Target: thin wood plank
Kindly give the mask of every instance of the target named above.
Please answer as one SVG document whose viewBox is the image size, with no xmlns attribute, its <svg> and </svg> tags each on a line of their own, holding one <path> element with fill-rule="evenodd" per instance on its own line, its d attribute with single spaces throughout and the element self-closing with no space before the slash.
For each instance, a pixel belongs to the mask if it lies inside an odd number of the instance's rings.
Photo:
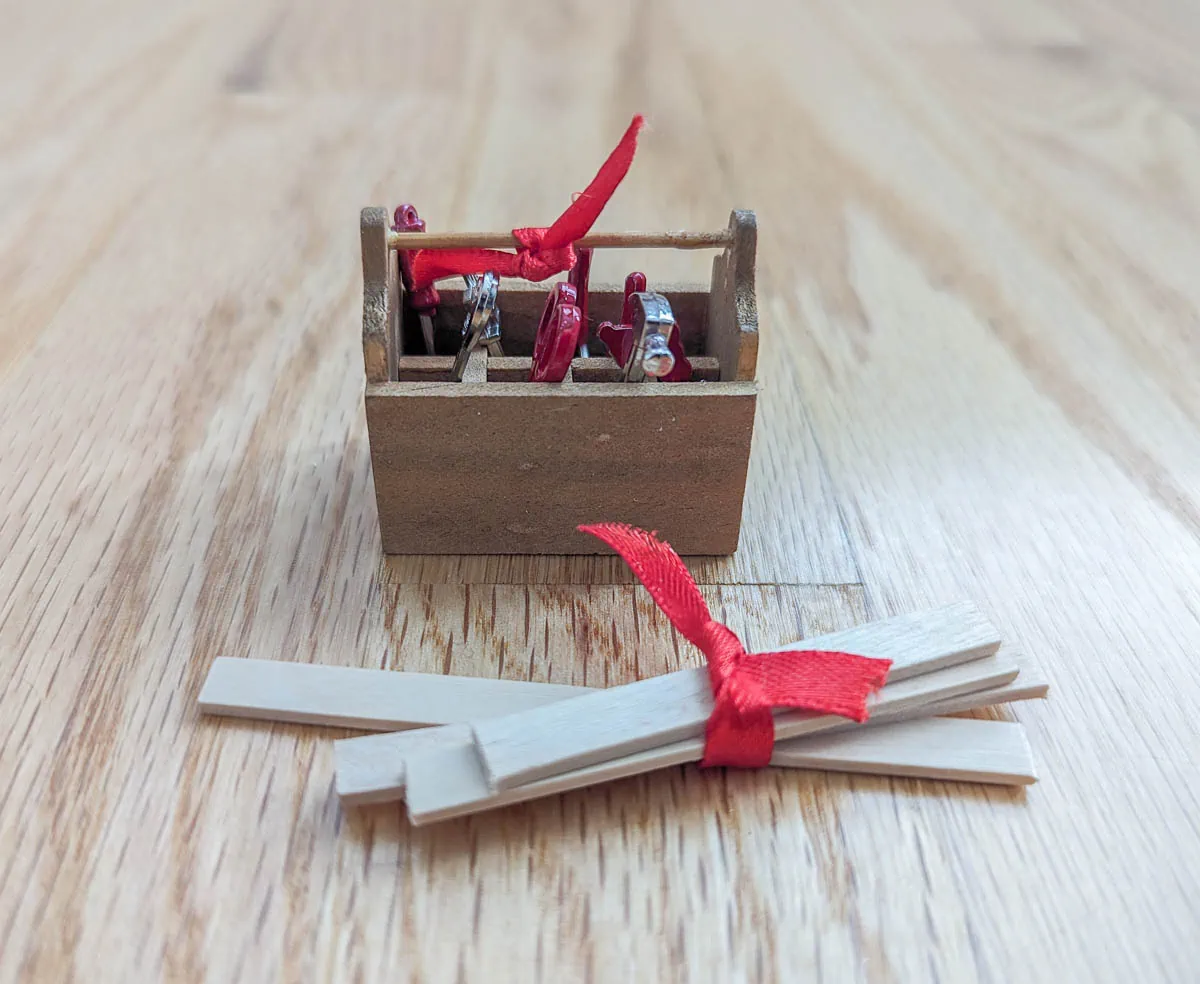
<svg viewBox="0 0 1200 984">
<path fill-rule="evenodd" d="M 577 382 L 619 382 L 621 378 L 621 370 L 610 357 L 594 358 L 576 359 L 572 361 L 572 371 Z M 698 355 L 689 358 L 692 368 L 691 382 L 716 382 L 720 380 L 720 361 L 715 357 Z"/>
<path fill-rule="evenodd" d="M 405 795 L 410 820 L 417 825 L 476 812 L 699 760 L 703 757 L 704 739 L 692 737 L 499 790 L 493 788 L 477 743 L 462 750 L 451 747 L 434 747 L 412 753 L 406 758 Z M 1001 686 L 1017 678 L 1017 664 L 1006 656 L 990 655 L 929 673 L 884 688 L 877 696 L 879 710 L 908 711 L 969 693 Z M 781 740 L 812 734 L 838 725 L 841 720 L 825 721 L 793 711 L 776 716 L 776 737 Z M 589 700 L 590 696 L 573 699 L 572 703 Z"/>
<path fill-rule="evenodd" d="M 404 355 L 397 360 L 396 382 L 450 381 L 454 362 L 454 356 Z"/>
<path fill-rule="evenodd" d="M 202 713 L 267 721 L 359 728 L 380 731 L 468 722 L 490 716 L 500 716 L 596 692 L 596 688 L 567 685 L 325 665 L 276 660 L 219 657 L 212 663 L 197 701 Z M 993 694 L 994 700 L 980 700 L 981 695 L 973 694 L 952 705 L 939 706 L 936 713 L 950 713 L 995 703 L 1045 697 L 1049 685 L 1033 663 L 1002 648 L 1001 652 L 1014 658 L 1020 667 L 1018 680 Z M 894 714 L 876 713 L 871 720 L 893 720 Z"/>
<path fill-rule="evenodd" d="M 335 790 L 343 806 L 361 806 L 404 799 L 406 763 L 410 755 L 433 748 L 459 746 L 473 749 L 473 737 L 469 724 L 450 724 L 444 726 L 369 735 L 356 738 L 339 740 L 334 743 Z"/>
<path fill-rule="evenodd" d="M 1003 785 L 1027 785 L 1037 781 L 1032 752 L 1023 727 L 1015 722 L 935 717 L 828 735 L 814 736 L 777 746 L 770 761 L 773 766 Z"/>
<path fill-rule="evenodd" d="M 339 740 L 334 743 L 336 790 L 344 806 L 365 805 L 402 799 L 404 794 L 404 762 L 409 754 L 430 747 L 474 743 L 470 726 L 455 724 L 419 730 L 370 735 Z M 1019 654 L 1007 654 L 1020 668 L 1016 679 L 1007 684 L 936 702 L 908 711 L 884 711 L 873 714 L 863 728 L 902 721 L 911 715 L 920 717 L 961 712 L 1010 702 L 1046 697 L 1047 685 L 1033 662 Z M 785 749 L 811 739 L 802 737 L 778 742 L 777 749 Z M 491 708 L 497 714 L 508 713 L 503 700 L 497 696 Z M 851 724 L 846 731 L 852 732 L 857 726 Z"/>
<path fill-rule="evenodd" d="M 532 358 L 528 356 L 510 356 L 489 359 L 488 370 L 488 382 L 529 382 L 532 365 Z"/>
<path fill-rule="evenodd" d="M 450 356 L 403 356 L 397 361 L 396 380 L 400 382 L 450 381 L 454 358 Z M 621 371 L 610 357 L 575 358 L 570 366 L 574 382 L 611 383 L 621 382 Z M 532 360 L 529 356 L 489 357 L 487 381 L 505 383 L 529 382 Z M 719 381 L 720 375 L 719 359 L 707 356 L 696 356 L 690 359 L 693 371 L 691 381 Z"/>
<path fill-rule="evenodd" d="M 777 743 L 772 759 L 772 766 L 870 772 L 875 774 L 1018 784 L 1034 781 L 1030 750 L 1022 728 L 1014 723 L 962 718 L 923 717 L 913 721 L 878 721 L 850 731 L 801 737 Z M 404 799 L 407 756 L 433 749 L 460 749 L 474 755 L 470 728 L 462 724 L 443 727 L 341 740 L 335 744 L 335 788 L 343 807 L 359 807 Z M 926 725 L 948 721 L 970 724 L 1005 725 L 1006 731 Z M 992 751 L 1004 759 L 984 761 Z M 973 695 L 958 699 L 969 701 Z"/>
<path fill-rule="evenodd" d="M 972 711 L 991 706 L 1020 701 L 1045 699 L 1049 696 L 1050 684 L 1039 665 L 1025 655 L 1002 646 L 1000 652 L 1012 658 L 1020 669 L 1016 679 L 992 691 L 977 692 L 937 702 L 926 711 L 931 714 L 946 715 Z M 872 716 L 876 722 L 893 722 L 907 719 L 912 715 L 908 712 L 891 711 Z"/>
<path fill-rule="evenodd" d="M 495 708 L 534 707 L 590 692 L 587 688 L 558 684 L 366 669 L 284 661 L 217 657 L 210 668 L 197 702 L 205 714 L 305 724 L 387 730 L 423 727 L 469 721 L 498 712 Z"/>
<path fill-rule="evenodd" d="M 707 670 L 694 668 L 589 695 L 567 707 L 559 705 L 478 722 L 475 736 L 489 779 L 497 789 L 505 789 L 702 733 L 714 706 Z M 903 615 L 780 647 L 784 649 L 808 648 L 850 652 L 893 661 L 887 686 L 871 698 L 871 705 L 886 702 L 888 692 L 911 677 L 994 653 L 1001 643 L 995 629 L 973 604 L 964 602 L 925 612 Z M 843 720 L 833 715 L 808 715 L 828 728 Z"/>
</svg>

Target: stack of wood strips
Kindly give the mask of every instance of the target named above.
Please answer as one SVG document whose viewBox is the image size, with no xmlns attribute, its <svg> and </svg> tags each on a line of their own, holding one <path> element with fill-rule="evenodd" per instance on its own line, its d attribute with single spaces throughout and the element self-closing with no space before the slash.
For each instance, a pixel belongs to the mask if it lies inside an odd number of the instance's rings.
<svg viewBox="0 0 1200 984">
<path fill-rule="evenodd" d="M 413 824 L 433 822 L 702 759 L 706 721 L 714 706 L 706 669 L 688 669 L 605 690 L 557 685 L 219 657 L 213 664 L 199 700 L 205 713 L 389 732 L 336 741 L 336 788 L 344 805 L 405 800 Z M 1018 723 L 945 716 L 995 704 L 1047 696 L 1048 684 L 1029 660 L 1003 648 L 995 630 L 973 604 L 962 603 L 918 614 L 900 616 L 799 642 L 785 648 L 838 650 L 893 660 L 887 684 L 869 700 L 870 719 L 861 726 L 840 717 L 796 711 L 777 712 L 773 766 L 1012 785 L 1037 781 L 1023 728 Z"/>
</svg>

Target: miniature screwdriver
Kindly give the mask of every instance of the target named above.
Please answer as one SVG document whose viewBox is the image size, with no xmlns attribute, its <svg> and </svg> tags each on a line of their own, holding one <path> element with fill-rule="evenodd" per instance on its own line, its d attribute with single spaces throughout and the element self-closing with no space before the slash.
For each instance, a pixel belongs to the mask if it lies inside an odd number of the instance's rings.
<svg viewBox="0 0 1200 984">
<path fill-rule="evenodd" d="M 403 251 L 398 252 L 401 278 L 410 306 L 418 313 L 427 355 L 435 355 L 433 320 L 440 298 L 435 288 L 430 286 L 414 292 L 412 285 L 412 264 L 410 251 Z M 399 232 L 424 232 L 426 228 L 425 223 L 419 216 L 414 205 L 404 204 L 397 207 L 394 214 L 394 229 Z"/>
</svg>

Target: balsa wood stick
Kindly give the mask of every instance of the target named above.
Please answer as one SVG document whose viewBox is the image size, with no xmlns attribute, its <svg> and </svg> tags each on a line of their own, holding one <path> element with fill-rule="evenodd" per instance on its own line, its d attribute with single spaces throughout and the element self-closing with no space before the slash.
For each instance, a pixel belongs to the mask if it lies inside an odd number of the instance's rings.
<svg viewBox="0 0 1200 984">
<path fill-rule="evenodd" d="M 1037 781 L 1024 729 L 1017 723 L 948 718 L 935 718 L 876 726 L 864 736 L 855 731 L 809 738 L 777 748 L 770 764 L 778 766 L 895 776 L 1019 785 Z M 416 827 L 548 796 L 646 771 L 645 760 L 654 758 L 660 748 L 619 760 L 632 771 L 617 770 L 616 763 L 595 766 L 496 793 L 490 790 L 479 758 L 469 743 L 431 748 L 410 758 L 407 798 L 409 819 Z"/>
<path fill-rule="evenodd" d="M 279 661 L 219 657 L 213 663 L 198 700 L 203 713 L 276 721 L 393 731 L 476 720 L 497 713 L 495 707 L 529 709 L 592 692 L 587 688 L 486 678 L 458 677 Z"/>
<path fill-rule="evenodd" d="M 1049 690 L 1049 683 L 1039 667 L 1024 654 L 1014 652 L 1003 645 L 997 655 L 1015 662 L 1019 671 L 1015 679 L 999 687 L 972 692 L 909 709 L 886 709 L 874 714 L 862 725 L 847 721 L 844 725 L 829 729 L 830 734 L 852 731 L 878 724 L 888 724 L 923 718 L 929 716 L 961 713 L 1003 703 L 1047 698 Z M 808 740 L 802 736 L 794 741 Z"/>
<path fill-rule="evenodd" d="M 335 789 L 343 806 L 354 806 L 395 801 L 404 798 L 408 757 L 428 749 L 458 746 L 473 747 L 473 737 L 469 725 L 456 724 L 440 727 L 371 735 L 335 741 Z"/>
<path fill-rule="evenodd" d="M 486 777 L 477 745 L 428 748 L 407 756 L 405 774 L 405 794 L 411 822 L 419 824 L 480 811 L 702 759 L 704 738 L 689 738 L 502 790 L 494 790 Z M 1017 663 L 1006 657 L 993 655 L 923 675 L 885 688 L 878 696 L 882 710 L 907 710 L 973 692 L 1003 686 L 1017 677 Z M 796 737 L 796 729 L 805 734 L 808 722 L 794 711 L 775 718 L 777 738 Z"/>
<path fill-rule="evenodd" d="M 915 710 L 880 714 L 875 720 L 877 724 L 892 723 L 917 719 L 926 715 L 948 715 L 968 712 L 991 706 L 1026 700 L 1045 699 L 1049 693 L 1049 683 L 1040 671 L 1022 656 L 1017 656 L 1020 671 L 1017 678 L 1009 684 L 991 690 L 972 693 L 936 702 L 928 707 Z M 858 725 L 852 725 L 846 729 L 834 729 L 844 731 L 853 730 Z"/>
<path fill-rule="evenodd" d="M 1023 728 L 1019 723 L 962 718 L 937 717 L 883 725 L 859 731 L 814 736 L 777 747 L 771 759 L 772 766 L 1004 785 L 1026 785 L 1037 781 L 1031 751 Z"/>
<path fill-rule="evenodd" d="M 213 662 L 198 701 L 203 713 L 249 719 L 341 727 L 386 732 L 450 724 L 506 714 L 594 692 L 595 688 L 538 683 L 277 661 L 220 657 Z M 1018 680 L 1004 691 L 1016 695 L 978 703 L 969 695 L 966 707 L 938 708 L 938 714 L 996 703 L 1045 696 L 1048 686 L 1038 667 L 1017 654 L 1021 670 Z M 895 719 L 875 713 L 872 722 Z M 427 700 L 431 692 L 439 699 L 431 703 Z"/>
<path fill-rule="evenodd" d="M 474 735 L 490 782 L 494 789 L 505 789 L 701 734 L 714 706 L 707 669 L 697 667 L 590 694 L 572 701 L 569 705 L 555 704 L 477 722 Z M 893 660 L 886 687 L 867 701 L 873 713 L 886 693 L 915 676 L 997 652 L 1000 642 L 997 632 L 972 603 L 960 603 L 931 611 L 899 616 L 791 644 L 781 648 L 837 650 Z M 782 714 L 796 734 L 824 730 L 846 720 L 835 716 L 792 711 Z"/>
<path fill-rule="evenodd" d="M 387 731 L 452 723 L 505 715 L 593 692 L 594 688 L 503 680 L 280 661 L 218 657 L 212 664 L 198 700 L 203 713 L 261 720 Z"/>
<path fill-rule="evenodd" d="M 352 806 L 395 801 L 404 798 L 405 762 L 407 755 L 430 748 L 472 744 L 473 739 L 470 727 L 461 723 L 448 726 L 364 736 L 335 741 L 335 787 L 343 805 Z M 999 654 L 1012 656 L 1020 668 L 1017 678 L 1008 684 L 937 702 L 908 712 L 918 716 L 955 713 L 1015 701 L 1043 698 L 1048 694 L 1048 684 L 1034 663 L 1022 655 L 1006 654 L 1003 648 Z M 904 713 L 885 713 L 873 715 L 863 726 L 849 724 L 849 730 L 837 733 L 848 734 L 904 719 Z M 776 746 L 776 752 L 801 747 L 807 742 L 817 739 L 813 736 L 780 741 Z M 502 702 L 497 702 L 496 713 L 505 713 Z"/>
</svg>

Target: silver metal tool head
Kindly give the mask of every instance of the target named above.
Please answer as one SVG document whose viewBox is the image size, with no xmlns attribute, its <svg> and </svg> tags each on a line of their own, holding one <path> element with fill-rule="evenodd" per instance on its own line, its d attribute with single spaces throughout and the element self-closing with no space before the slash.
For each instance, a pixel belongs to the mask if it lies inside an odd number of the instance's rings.
<svg viewBox="0 0 1200 984">
<path fill-rule="evenodd" d="M 675 320 L 669 301 L 657 292 L 645 291 L 630 294 L 632 309 L 632 324 L 635 346 L 628 363 L 624 368 L 624 378 L 628 381 L 641 381 L 648 377 L 660 378 L 670 373 L 674 367 L 675 360 L 669 346 L 670 335 L 675 329 Z"/>
<path fill-rule="evenodd" d="M 495 338 L 491 340 L 498 344 L 500 326 L 497 305 L 499 278 L 493 271 L 477 275 L 471 274 L 464 276 L 465 286 L 463 297 L 466 314 L 462 331 L 462 342 L 452 370 L 452 378 L 456 381 L 461 381 L 471 351 L 486 339 L 486 334 L 494 321 Z"/>
<path fill-rule="evenodd" d="M 491 357 L 500 357 L 504 355 L 501 343 L 502 332 L 500 308 L 497 300 L 493 305 L 490 318 L 482 333 L 481 342 L 488 350 Z"/>
</svg>

